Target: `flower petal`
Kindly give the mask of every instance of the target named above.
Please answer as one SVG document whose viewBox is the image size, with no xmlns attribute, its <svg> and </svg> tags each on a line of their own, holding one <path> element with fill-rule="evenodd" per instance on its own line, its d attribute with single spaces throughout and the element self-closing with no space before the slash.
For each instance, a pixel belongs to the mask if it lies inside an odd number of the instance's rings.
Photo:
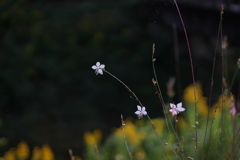
<svg viewBox="0 0 240 160">
<path fill-rule="evenodd" d="M 103 75 L 103 71 L 100 69 L 98 69 L 98 73 L 102 75 Z"/>
<path fill-rule="evenodd" d="M 142 111 L 145 111 L 147 109 L 144 107 L 142 107 Z"/>
<path fill-rule="evenodd" d="M 176 105 L 171 103 L 170 104 L 171 109 L 172 108 L 176 108 Z"/>
<path fill-rule="evenodd" d="M 140 112 L 141 110 L 141 106 L 137 105 L 137 108 Z"/>
<path fill-rule="evenodd" d="M 98 62 L 97 61 L 96 65 L 99 69 L 100 63 L 101 62 Z"/>
<path fill-rule="evenodd" d="M 177 108 L 182 108 L 182 102 L 181 102 L 177 104 Z"/>
<path fill-rule="evenodd" d="M 147 112 L 146 111 L 142 111 L 143 116 L 144 115 L 147 115 Z"/>
<path fill-rule="evenodd" d="M 140 115 L 142 113 L 140 111 L 136 111 L 135 114 Z"/>
<path fill-rule="evenodd" d="M 98 67 L 102 69 L 106 67 L 104 66 L 106 65 L 102 64 Z"/>
<path fill-rule="evenodd" d="M 94 65 L 93 64 L 92 69 L 96 69 L 98 68 Z"/>
<path fill-rule="evenodd" d="M 185 108 L 177 108 L 179 112 L 181 112 L 185 111 Z"/>
</svg>

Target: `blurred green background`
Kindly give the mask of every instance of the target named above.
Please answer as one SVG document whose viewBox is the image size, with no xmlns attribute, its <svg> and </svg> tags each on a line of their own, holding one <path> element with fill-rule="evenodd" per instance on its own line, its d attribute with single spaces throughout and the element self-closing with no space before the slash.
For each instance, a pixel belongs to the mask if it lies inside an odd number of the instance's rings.
<svg viewBox="0 0 240 160">
<path fill-rule="evenodd" d="M 178 15 L 172 2 L 126 0 L 120 1 L 48 1 L 6 0 L 0 0 L 0 117 L 2 121 L 0 131 L 0 136 L 8 139 L 7 145 L 0 146 L 0 154 L 10 147 L 15 146 L 20 140 L 25 140 L 32 146 L 47 143 L 52 147 L 58 160 L 65 159 L 62 157 L 67 157 L 69 148 L 80 154 L 84 146 L 82 137 L 84 131 L 100 128 L 106 137 L 110 132 L 112 127 L 118 127 L 120 123 L 120 115 L 137 118 L 134 114 L 137 103 L 123 86 L 107 74 L 96 76 L 91 68 L 98 61 L 106 65 L 106 69 L 126 83 L 138 96 L 142 103 L 148 107 L 148 114 L 152 117 L 162 116 L 161 106 L 155 95 L 155 90 L 151 82 L 153 75 L 151 60 L 152 44 L 156 42 L 156 67 L 164 97 L 166 97 L 166 84 L 170 77 L 176 76 L 176 68 L 180 70 L 177 83 L 180 89 L 176 91 L 175 103 L 181 101 L 182 90 L 188 85 L 192 83 L 189 60 L 187 49 Z M 183 11 L 187 18 L 186 22 L 193 53 L 193 60 L 195 69 L 196 80 L 202 82 L 204 91 L 208 94 L 210 84 L 212 61 L 215 45 L 218 26 L 219 10 L 198 10 L 200 17 L 198 19 L 198 14 L 194 15 L 199 21 L 204 23 L 206 27 L 199 28 L 199 25 L 192 25 L 191 18 L 186 16 L 192 11 L 185 7 Z M 228 62 L 229 71 L 227 79 L 230 83 L 236 65 L 236 60 L 239 56 L 239 37 L 233 35 L 230 39 Z M 176 24 L 179 38 L 179 58 L 176 63 L 172 24 Z M 221 61 L 220 54 L 217 54 L 216 85 L 221 85 Z M 204 11 L 213 13 L 214 21 L 204 21 Z M 235 90 L 232 92 L 238 93 L 239 73 L 234 84 Z M 221 92 L 221 87 L 214 87 L 216 93 Z M 228 23 L 238 26 L 230 17 Z"/>
</svg>

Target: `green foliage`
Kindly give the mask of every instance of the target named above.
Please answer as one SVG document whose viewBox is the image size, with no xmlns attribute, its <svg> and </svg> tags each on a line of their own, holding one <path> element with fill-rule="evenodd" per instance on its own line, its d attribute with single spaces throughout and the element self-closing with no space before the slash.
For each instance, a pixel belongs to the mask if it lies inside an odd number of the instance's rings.
<svg viewBox="0 0 240 160">
<path fill-rule="evenodd" d="M 127 120 L 124 126 L 115 130 L 107 139 L 104 143 L 98 145 L 99 150 L 98 155 L 102 159 L 130 159 L 128 154 L 130 153 L 134 159 L 154 160 L 161 159 L 175 159 L 196 158 L 196 150 L 199 159 L 212 159 L 227 158 L 236 159 L 240 156 L 237 148 L 240 147 L 239 140 L 240 136 L 239 131 L 240 116 L 230 114 L 230 102 L 234 99 L 226 95 L 221 95 L 218 102 L 216 102 L 209 110 L 206 104 L 206 98 L 203 97 L 201 86 L 197 83 L 197 91 L 196 89 L 197 101 L 196 105 L 192 100 L 194 89 L 192 85 L 186 88 L 184 94 L 184 106 L 187 110 L 176 118 L 172 116 L 170 112 L 167 115 L 166 119 L 160 118 L 154 119 L 152 120 L 156 128 L 157 136 L 151 124 L 144 119 L 138 120 L 133 123 L 131 120 Z M 93 149 L 91 146 L 87 145 L 85 155 L 87 160 L 96 158 L 96 153 L 91 153 L 88 151 Z M 199 109 L 197 123 L 195 120 L 195 105 L 197 109 Z M 169 131 L 167 127 L 166 121 L 167 121 L 170 129 Z M 168 120 L 169 115 L 171 118 L 171 124 Z M 197 131 L 197 136 L 198 140 L 196 140 L 196 129 Z M 158 135 L 161 140 L 159 142 Z"/>
</svg>

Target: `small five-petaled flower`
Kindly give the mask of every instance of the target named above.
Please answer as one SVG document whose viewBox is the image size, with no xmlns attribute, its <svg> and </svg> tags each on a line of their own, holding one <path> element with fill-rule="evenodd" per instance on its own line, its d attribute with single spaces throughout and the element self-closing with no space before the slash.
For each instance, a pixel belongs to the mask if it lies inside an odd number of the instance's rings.
<svg viewBox="0 0 240 160">
<path fill-rule="evenodd" d="M 174 116 L 180 113 L 181 112 L 185 111 L 185 108 L 182 107 L 182 102 L 181 102 L 177 104 L 177 106 L 174 104 L 170 103 L 170 108 L 172 109 L 168 110 L 172 113 L 172 116 Z"/>
<path fill-rule="evenodd" d="M 96 75 L 100 74 L 103 75 L 103 70 L 105 67 L 105 65 L 104 64 L 100 64 L 100 62 L 97 62 L 95 66 L 94 64 L 92 67 L 93 70 L 94 68 Z"/>
<path fill-rule="evenodd" d="M 139 119 L 143 117 L 143 115 L 147 115 L 146 108 L 144 107 L 142 107 L 138 105 L 137 106 L 138 111 L 135 112 L 136 116 L 137 115 Z"/>
</svg>

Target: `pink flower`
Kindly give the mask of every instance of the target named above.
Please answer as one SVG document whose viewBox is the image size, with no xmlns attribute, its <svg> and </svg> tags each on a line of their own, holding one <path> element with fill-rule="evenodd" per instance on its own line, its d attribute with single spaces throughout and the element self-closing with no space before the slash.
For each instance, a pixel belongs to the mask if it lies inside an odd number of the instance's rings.
<svg viewBox="0 0 240 160">
<path fill-rule="evenodd" d="M 140 107 L 142 106 L 137 105 L 138 111 L 135 112 L 135 113 L 138 117 L 139 119 L 143 117 L 143 115 L 147 115 L 146 108 L 144 107 Z"/>
<path fill-rule="evenodd" d="M 230 108 L 231 106 L 230 113 L 234 116 L 236 113 L 236 108 L 233 100 L 231 100 L 230 103 Z"/>
<path fill-rule="evenodd" d="M 181 102 L 177 104 L 177 106 L 174 104 L 170 103 L 170 108 L 172 109 L 168 110 L 172 113 L 172 116 L 174 116 L 180 113 L 181 112 L 185 111 L 185 108 L 182 107 L 182 102 Z"/>
</svg>

